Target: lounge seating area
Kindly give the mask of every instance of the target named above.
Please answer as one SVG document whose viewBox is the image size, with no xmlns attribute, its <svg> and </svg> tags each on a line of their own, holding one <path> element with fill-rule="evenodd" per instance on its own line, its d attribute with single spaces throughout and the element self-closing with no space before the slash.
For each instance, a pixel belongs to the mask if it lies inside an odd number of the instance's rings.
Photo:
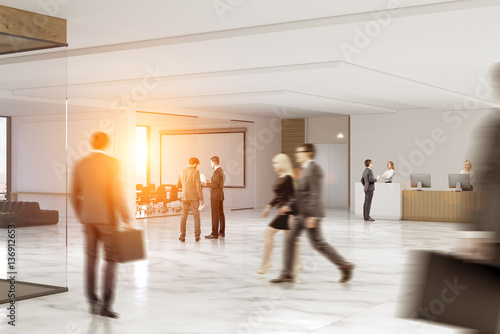
<svg viewBox="0 0 500 334">
<path fill-rule="evenodd" d="M 9 224 L 16 224 L 16 227 L 23 227 L 58 224 L 59 219 L 59 212 L 56 210 L 41 210 L 38 202 L 18 201 L 13 201 L 11 202 L 5 201 L 1 203 L 0 218 L 0 228 L 7 228 Z"/>
</svg>

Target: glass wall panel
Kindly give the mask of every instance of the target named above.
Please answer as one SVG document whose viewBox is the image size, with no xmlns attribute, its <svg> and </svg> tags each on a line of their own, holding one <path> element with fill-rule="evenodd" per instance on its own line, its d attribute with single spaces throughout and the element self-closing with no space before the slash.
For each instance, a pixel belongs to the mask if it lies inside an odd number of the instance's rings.
<svg viewBox="0 0 500 334">
<path fill-rule="evenodd" d="M 8 150 L 7 146 L 8 140 L 8 135 L 10 135 L 10 131 L 8 131 L 8 126 L 10 122 L 9 117 L 0 117 L 0 201 L 6 201 L 8 192 L 9 191 L 8 186 L 8 172 L 7 168 L 8 156 Z"/>
<path fill-rule="evenodd" d="M 18 300 L 53 293 L 67 291 L 68 281 L 67 272 L 68 268 L 67 249 L 68 239 L 67 208 L 68 202 L 66 142 L 66 122 L 67 62 L 65 57 L 53 59 L 32 58 L 19 58 L 15 61 L 0 61 L 0 88 L 9 90 L 11 94 L 2 94 L 0 101 L 0 115 L 11 116 L 11 157 L 10 161 L 11 179 L 11 187 L 6 189 L 9 196 L 1 203 L 3 212 L 0 216 L 0 277 L 0 285 L 12 290 L 12 282 L 15 281 L 13 296 Z M 4 138 L 4 122 L 0 118 L 0 178 L 4 176 L 4 166 L 9 161 L 4 158 L 5 143 Z M 2 292 L 0 296 L 0 303 L 6 302 L 4 297 L 9 295 Z M 0 179 L 1 192 L 6 182 Z"/>
</svg>

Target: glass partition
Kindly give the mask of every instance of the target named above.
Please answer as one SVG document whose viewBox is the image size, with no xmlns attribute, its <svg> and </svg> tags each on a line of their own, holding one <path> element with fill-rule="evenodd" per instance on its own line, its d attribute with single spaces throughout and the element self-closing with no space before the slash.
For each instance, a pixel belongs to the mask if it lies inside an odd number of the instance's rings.
<svg viewBox="0 0 500 334">
<path fill-rule="evenodd" d="M 34 57 L 0 59 L 0 88 L 9 91 L 0 98 L 0 115 L 10 116 L 11 132 L 4 132 L 4 118 L 0 119 L 0 192 L 1 199 L 0 232 L 0 303 L 7 303 L 54 293 L 67 291 L 68 253 L 67 187 L 66 138 L 67 129 L 66 102 L 66 82 L 67 62 L 65 57 L 53 59 L 45 59 Z M 10 183 L 3 180 L 3 173 L 6 173 L 6 180 L 11 179 L 10 187 L 6 186 Z"/>
</svg>

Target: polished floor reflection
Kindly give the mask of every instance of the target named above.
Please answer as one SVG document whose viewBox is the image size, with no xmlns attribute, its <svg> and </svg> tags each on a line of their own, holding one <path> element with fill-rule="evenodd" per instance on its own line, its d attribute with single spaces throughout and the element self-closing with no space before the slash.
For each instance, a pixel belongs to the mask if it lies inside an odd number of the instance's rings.
<svg viewBox="0 0 500 334">
<path fill-rule="evenodd" d="M 328 210 L 327 217 L 322 223 L 325 238 L 345 257 L 357 265 L 352 282 L 345 284 L 338 283 L 339 273 L 337 269 L 309 246 L 304 234 L 301 238 L 301 255 L 303 270 L 294 284 L 273 285 L 267 281 L 279 274 L 282 256 L 282 233 L 277 234 L 272 266 L 266 275 L 257 274 L 263 247 L 262 233 L 269 220 L 260 217 L 260 209 L 226 212 L 226 238 L 195 242 L 192 218 L 188 219 L 188 232 L 185 244 L 178 241 L 180 216 L 137 220 L 145 229 L 147 238 L 148 260 L 120 265 L 119 281 L 114 308 L 120 315 L 120 319 L 115 320 L 89 315 L 83 293 L 83 263 L 82 236 L 79 225 L 74 219 L 68 222 L 68 258 L 64 252 L 64 225 L 18 229 L 19 275 L 22 279 L 47 284 L 65 284 L 66 263 L 69 292 L 16 303 L 16 327 L 9 326 L 5 303 L 0 310 L 0 333 L 34 333 L 61 334 L 90 333 L 122 334 L 131 333 L 212 333 L 216 334 L 283 333 L 315 333 L 475 333 L 462 329 L 398 318 L 398 301 L 412 291 L 411 285 L 403 284 L 405 275 L 414 271 L 417 266 L 407 261 L 409 252 L 420 249 L 453 250 L 457 244 L 456 237 L 459 224 L 424 222 L 408 222 L 380 220 L 367 224 L 345 210 Z M 202 214 L 202 237 L 211 231 L 209 213 L 205 210 Z M 6 259 L 0 259 L 2 279 L 6 273 Z M 0 237 L 0 251 L 5 254 L 5 235 Z"/>
</svg>

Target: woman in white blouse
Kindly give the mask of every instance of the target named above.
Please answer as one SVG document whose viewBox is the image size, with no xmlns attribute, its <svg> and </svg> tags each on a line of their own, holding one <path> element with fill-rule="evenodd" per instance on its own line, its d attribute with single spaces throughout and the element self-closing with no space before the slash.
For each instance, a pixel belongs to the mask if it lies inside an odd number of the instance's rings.
<svg viewBox="0 0 500 334">
<path fill-rule="evenodd" d="M 380 176 L 384 178 L 385 178 L 385 183 L 392 183 L 392 177 L 395 175 L 394 164 L 391 160 L 387 164 L 387 168 L 389 169 Z"/>
<path fill-rule="evenodd" d="M 459 173 L 464 174 L 470 174 L 470 182 L 472 186 L 474 184 L 475 172 L 470 168 L 472 168 L 472 164 L 470 160 L 466 160 L 464 164 L 464 170 L 463 170 Z"/>
</svg>

